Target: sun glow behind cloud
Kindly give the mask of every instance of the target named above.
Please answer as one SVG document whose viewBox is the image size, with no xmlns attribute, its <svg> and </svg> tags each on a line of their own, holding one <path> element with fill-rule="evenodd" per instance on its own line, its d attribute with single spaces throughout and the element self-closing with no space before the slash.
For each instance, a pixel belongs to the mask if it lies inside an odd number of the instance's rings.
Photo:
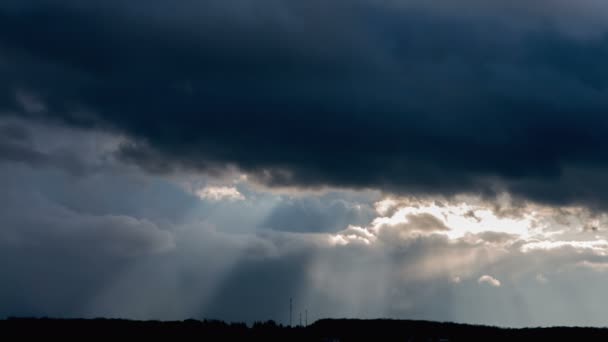
<svg viewBox="0 0 608 342">
<path fill-rule="evenodd" d="M 391 231 L 396 232 L 396 236 L 414 238 L 422 236 L 437 235 L 444 236 L 453 241 L 508 241 L 512 243 L 518 242 L 520 251 L 548 250 L 565 247 L 590 250 L 600 255 L 606 255 L 608 251 L 608 242 L 604 230 L 608 220 L 605 213 L 595 213 L 585 207 L 555 207 L 533 203 L 515 203 L 508 194 L 502 194 L 494 202 L 471 196 L 457 196 L 450 199 L 406 197 L 399 198 L 391 197 L 378 201 L 375 205 L 377 216 L 367 227 L 351 226 L 330 237 L 330 242 L 337 245 L 345 245 L 351 243 L 360 243 L 369 244 L 375 242 L 381 234 Z"/>
<path fill-rule="evenodd" d="M 459 238 L 469 233 L 475 234 L 488 231 L 514 234 L 524 237 L 529 235 L 534 217 L 532 212 L 526 213 L 521 217 L 500 217 L 485 203 L 479 203 L 479 199 L 471 199 L 476 202 L 443 202 L 431 200 L 421 200 L 413 198 L 400 202 L 396 202 L 392 199 L 382 201 L 377 204 L 378 213 L 387 212 L 387 208 L 391 207 L 390 203 L 398 203 L 392 207 L 394 212 L 391 216 L 379 217 L 372 223 L 376 230 L 383 225 L 392 226 L 403 223 L 408 223 L 410 217 L 425 214 L 431 215 L 450 229 L 444 232 L 451 238 Z"/>
</svg>

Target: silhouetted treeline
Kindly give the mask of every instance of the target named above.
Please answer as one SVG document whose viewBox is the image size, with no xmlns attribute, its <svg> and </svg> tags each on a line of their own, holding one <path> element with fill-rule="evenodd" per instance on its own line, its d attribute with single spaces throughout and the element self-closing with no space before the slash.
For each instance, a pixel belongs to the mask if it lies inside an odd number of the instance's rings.
<svg viewBox="0 0 608 342">
<path fill-rule="evenodd" d="M 608 328 L 568 328 L 564 327 L 546 328 L 509 329 L 493 327 L 423 321 L 395 320 L 341 320 L 327 319 L 318 321 L 307 327 L 288 327 L 277 324 L 271 321 L 258 323 L 248 326 L 243 323 L 228 323 L 213 320 L 159 321 L 139 321 L 108 319 L 48 319 L 11 318 L 0 321 L 0 339 L 8 341 L 15 337 L 24 338 L 30 337 L 51 339 L 56 338 L 75 340 L 120 339 L 124 338 L 203 341 L 232 340 L 277 341 L 467 341 L 518 341 L 522 340 L 539 341 L 551 340 L 600 341 L 608 341 Z"/>
</svg>

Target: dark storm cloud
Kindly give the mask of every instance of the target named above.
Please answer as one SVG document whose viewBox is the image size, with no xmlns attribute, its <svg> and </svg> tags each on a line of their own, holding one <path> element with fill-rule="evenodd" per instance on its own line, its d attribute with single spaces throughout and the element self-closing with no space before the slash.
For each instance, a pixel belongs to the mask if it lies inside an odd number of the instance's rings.
<svg viewBox="0 0 608 342">
<path fill-rule="evenodd" d="M 424 193 L 492 192 L 496 186 L 526 197 L 548 201 L 605 203 L 604 193 L 595 191 L 595 184 L 606 182 L 600 171 L 591 178 L 568 180 L 565 169 L 606 169 L 607 151 L 605 132 L 608 127 L 606 87 L 608 83 L 608 28 L 598 19 L 592 2 L 584 2 L 569 16 L 568 5 L 560 2 L 555 13 L 543 9 L 552 2 L 538 0 L 528 7 L 519 2 L 503 11 L 501 6 L 467 2 L 474 15 L 448 6 L 424 2 L 320 1 L 302 3 L 295 1 L 189 1 L 178 5 L 157 1 L 123 3 L 115 1 L 85 2 L 67 1 L 9 1 L 0 5 L 0 68 L 3 80 L 1 100 L 6 112 L 62 120 L 69 123 L 122 131 L 135 141 L 123 146 L 121 157 L 158 173 L 178 168 L 213 170 L 233 164 L 268 185 L 331 186 L 367 188 Z M 22 91 L 38 99 L 45 106 L 27 106 L 14 95 Z"/>
</svg>

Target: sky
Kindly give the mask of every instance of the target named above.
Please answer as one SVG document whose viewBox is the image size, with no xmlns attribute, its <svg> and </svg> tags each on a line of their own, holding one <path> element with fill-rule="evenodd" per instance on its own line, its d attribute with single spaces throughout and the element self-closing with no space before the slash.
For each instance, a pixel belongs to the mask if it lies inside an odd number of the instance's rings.
<svg viewBox="0 0 608 342">
<path fill-rule="evenodd" d="M 2 0 L 0 8 L 0 316 L 97 317 L 174 320 L 209 318 L 249 322 L 268 320 L 289 324 L 289 300 L 293 297 L 294 317 L 307 310 L 309 321 L 327 317 L 423 319 L 516 327 L 566 325 L 605 326 L 608 315 L 608 115 L 608 2 L 600 0 L 456 0 L 184 0 L 179 2 L 160 0 Z"/>
</svg>

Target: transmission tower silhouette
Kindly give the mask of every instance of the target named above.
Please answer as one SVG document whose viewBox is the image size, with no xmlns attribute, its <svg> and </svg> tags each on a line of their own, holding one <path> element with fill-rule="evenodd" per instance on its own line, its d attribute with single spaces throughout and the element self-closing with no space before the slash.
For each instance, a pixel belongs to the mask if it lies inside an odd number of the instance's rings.
<svg viewBox="0 0 608 342">
<path fill-rule="evenodd" d="M 292 321 L 293 311 L 292 298 L 290 298 L 290 311 L 289 326 L 292 327 Z"/>
</svg>

